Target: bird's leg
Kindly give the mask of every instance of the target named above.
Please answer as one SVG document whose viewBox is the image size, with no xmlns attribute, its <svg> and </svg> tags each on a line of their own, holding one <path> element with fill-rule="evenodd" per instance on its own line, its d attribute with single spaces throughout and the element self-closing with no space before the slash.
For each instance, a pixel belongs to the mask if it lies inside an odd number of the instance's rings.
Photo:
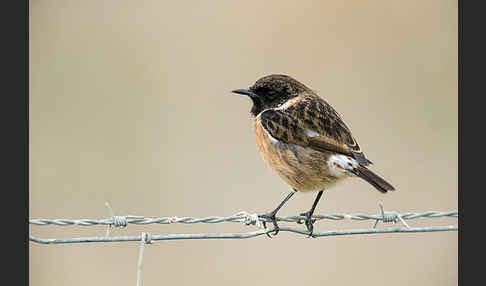
<svg viewBox="0 0 486 286">
<path fill-rule="evenodd" d="M 276 219 L 276 215 L 280 208 L 293 196 L 296 191 L 295 188 L 293 191 L 289 193 L 286 197 L 272 212 L 261 215 L 258 215 L 259 218 L 263 218 L 271 220 L 274 226 L 275 230 L 274 236 L 275 235 L 277 235 L 279 231 L 279 228 Z M 266 223 L 267 222 L 263 221 L 263 225 L 266 229 Z M 268 234 L 270 233 L 266 233 L 268 237 L 269 235 L 270 239 L 272 237 Z"/>
<path fill-rule="evenodd" d="M 306 217 L 305 224 L 309 232 L 310 232 L 309 237 L 312 236 L 313 230 L 313 224 L 315 221 L 315 219 L 312 219 L 312 216 L 317 205 L 317 204 L 321 197 L 323 193 L 323 190 L 319 191 L 315 200 L 314 201 L 312 206 L 310 210 L 304 213 L 299 214 Z"/>
</svg>

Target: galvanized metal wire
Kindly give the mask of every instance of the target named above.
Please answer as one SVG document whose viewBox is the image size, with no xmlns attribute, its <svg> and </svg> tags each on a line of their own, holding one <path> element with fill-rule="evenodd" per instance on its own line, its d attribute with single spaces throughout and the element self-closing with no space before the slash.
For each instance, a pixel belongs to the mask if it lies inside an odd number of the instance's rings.
<svg viewBox="0 0 486 286">
<path fill-rule="evenodd" d="M 395 221 L 395 218 L 400 217 L 405 220 L 421 218 L 456 217 L 458 217 L 458 211 L 449 211 L 445 212 L 437 211 L 429 211 L 418 213 L 414 212 L 400 213 L 389 212 L 387 217 L 384 218 L 382 214 L 371 215 L 367 214 L 317 214 L 312 216 L 313 219 L 320 220 L 343 220 L 347 219 L 354 220 L 369 220 L 389 222 Z M 128 224 L 142 225 L 153 224 L 166 224 L 181 223 L 185 224 L 204 223 L 240 222 L 246 218 L 247 212 L 241 212 L 234 215 L 224 217 L 212 216 L 199 218 L 191 217 L 170 217 L 148 218 L 141 216 L 127 216 L 123 217 L 125 221 L 125 226 Z M 51 224 L 61 226 L 79 225 L 80 226 L 106 225 L 119 226 L 116 220 L 120 220 L 120 216 L 115 219 L 111 218 L 98 220 L 94 219 L 33 219 L 29 220 L 29 224 L 36 225 L 49 225 Z M 292 222 L 299 222 L 306 218 L 302 216 L 289 216 L 287 217 L 276 217 L 277 221 Z M 260 221 L 269 221 L 266 219 L 260 218 Z"/>
<path fill-rule="evenodd" d="M 314 232 L 313 237 L 321 237 L 342 235 L 363 234 L 403 233 L 431 232 L 446 231 L 457 231 L 459 226 L 454 226 L 449 226 L 427 227 L 417 228 L 413 227 L 409 228 L 386 228 L 364 229 L 341 230 L 322 232 Z M 183 234 L 161 235 L 151 235 L 151 241 L 162 240 L 204 239 L 243 239 L 256 237 L 265 234 L 274 232 L 275 228 L 270 228 L 247 233 L 225 234 Z M 41 244 L 52 244 L 75 243 L 100 242 L 115 242 L 138 241 L 142 241 L 142 236 L 103 237 L 86 237 L 78 238 L 56 239 L 45 239 L 29 236 L 29 240 Z M 291 232 L 304 235 L 310 234 L 307 230 L 294 228 L 285 226 L 279 226 L 280 232 Z"/>
<path fill-rule="evenodd" d="M 231 216 L 221 217 L 212 216 L 199 218 L 191 217 L 171 217 L 149 218 L 141 216 L 115 216 L 109 204 L 106 204 L 112 217 L 107 219 L 102 219 L 98 220 L 92 219 L 33 219 L 29 220 L 29 224 L 41 226 L 51 225 L 64 226 L 78 225 L 83 226 L 107 225 L 108 227 L 105 237 L 68 238 L 64 239 L 45 239 L 29 236 L 30 241 L 42 244 L 75 243 L 90 242 L 141 241 L 143 236 L 109 237 L 109 227 L 125 227 L 129 224 L 143 225 L 152 224 L 163 224 L 184 223 L 182 224 L 235 222 L 260 226 L 260 222 L 269 222 L 269 220 L 264 218 L 260 218 L 255 214 L 250 214 L 243 211 Z M 334 235 L 366 234 L 399 232 L 426 232 L 458 230 L 458 226 L 410 228 L 405 220 L 421 218 L 458 217 L 458 211 L 450 211 L 444 212 L 436 211 L 399 213 L 395 211 L 384 211 L 383 205 L 379 203 L 380 213 L 371 215 L 358 213 L 354 214 L 332 214 L 314 215 L 311 217 L 317 221 L 326 219 L 331 220 L 343 220 L 348 219 L 361 221 L 373 219 L 374 223 L 370 229 L 344 230 L 321 232 L 314 232 L 313 237 L 320 237 Z M 273 228 L 246 233 L 232 234 L 189 234 L 155 235 L 151 236 L 151 240 L 199 239 L 219 239 L 223 238 L 232 239 L 250 238 L 264 234 L 274 232 Z M 382 223 L 401 222 L 405 228 L 390 228 L 376 229 L 377 223 L 381 221 Z M 286 217 L 276 217 L 277 221 L 302 223 L 306 217 L 300 216 L 290 216 Z M 308 234 L 307 230 L 281 226 L 279 230 L 302 234 Z"/>
<path fill-rule="evenodd" d="M 150 224 L 165 224 L 182 223 L 186 224 L 203 223 L 239 222 L 241 221 L 242 216 L 237 214 L 232 216 L 222 217 L 213 216 L 200 218 L 188 217 L 170 217 L 150 218 L 131 216 L 126 216 L 126 223 L 129 224 L 143 225 Z M 33 219 L 29 220 L 29 224 L 38 225 L 47 225 L 52 224 L 60 226 L 81 225 L 79 226 L 107 225 L 111 225 L 116 226 L 116 222 L 112 218 L 99 220 L 91 219 Z M 346 219 L 357 220 L 376 220 L 381 221 L 384 219 L 379 215 L 355 214 L 318 214 L 311 217 L 317 220 L 329 219 L 330 220 L 342 220 Z M 458 212 L 456 211 L 441 212 L 435 211 L 426 211 L 428 212 L 416 213 L 403 213 L 399 215 L 404 219 L 412 219 L 426 217 L 432 218 L 439 217 L 458 217 Z M 306 218 L 302 216 L 289 216 L 287 217 L 276 217 L 277 221 L 297 222 Z M 265 219 L 259 219 L 263 221 Z"/>
<path fill-rule="evenodd" d="M 107 225 L 106 235 L 102 237 L 85 237 L 56 239 L 58 238 L 40 238 L 30 235 L 28 240 L 40 244 L 88 243 L 97 242 L 112 242 L 141 241 L 137 270 L 137 286 L 142 286 L 142 265 L 145 245 L 150 244 L 154 241 L 161 240 L 206 239 L 245 239 L 275 232 L 275 228 L 267 228 L 245 233 L 199 234 L 182 234 L 154 235 L 144 232 L 138 236 L 128 236 L 110 237 L 110 227 L 126 227 L 130 224 L 144 225 L 151 224 L 165 224 L 182 223 L 186 224 L 203 223 L 209 223 L 236 222 L 259 227 L 261 222 L 270 222 L 264 218 L 259 218 L 257 214 L 251 214 L 243 211 L 231 216 L 221 217 L 214 216 L 201 218 L 187 217 L 171 217 L 149 218 L 141 216 L 116 216 L 108 203 L 105 203 L 111 217 L 107 219 L 96 220 L 92 219 L 30 219 L 28 224 L 40 226 L 54 225 L 61 226 L 70 226 L 75 225 L 84 226 Z M 419 218 L 458 217 L 458 211 L 440 212 L 436 211 L 399 213 L 395 211 L 385 211 L 383 205 L 379 203 L 380 213 L 375 215 L 361 214 L 335 214 L 313 215 L 312 218 L 316 220 L 342 220 L 346 219 L 362 221 L 367 220 L 373 220 L 374 224 L 369 228 L 361 229 L 341 230 L 321 232 L 313 232 L 312 237 L 321 237 L 342 235 L 365 234 L 400 233 L 434 232 L 443 231 L 457 231 L 459 227 L 454 225 L 430 227 L 411 227 L 404 221 Z M 285 226 L 280 226 L 278 231 L 295 233 L 308 236 L 309 232 L 305 229 Z M 287 217 L 276 217 L 277 221 L 302 223 L 306 217 L 300 216 L 291 216 Z M 390 228 L 375 228 L 380 221 L 384 223 L 401 223 L 404 227 Z"/>
</svg>

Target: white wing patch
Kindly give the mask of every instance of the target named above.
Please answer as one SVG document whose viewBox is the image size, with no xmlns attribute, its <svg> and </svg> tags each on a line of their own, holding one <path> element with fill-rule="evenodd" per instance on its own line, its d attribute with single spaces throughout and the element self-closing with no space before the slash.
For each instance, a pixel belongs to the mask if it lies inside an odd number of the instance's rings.
<svg viewBox="0 0 486 286">
<path fill-rule="evenodd" d="M 320 134 L 314 131 L 309 129 L 306 129 L 304 130 L 306 135 L 310 137 L 315 137 L 320 136 Z"/>
<path fill-rule="evenodd" d="M 336 177 L 341 177 L 345 175 L 353 175 L 350 171 L 357 167 L 358 167 L 358 162 L 354 159 L 348 156 L 344 155 L 339 155 L 338 154 L 330 156 L 327 162 L 329 169 L 330 174 Z"/>
</svg>

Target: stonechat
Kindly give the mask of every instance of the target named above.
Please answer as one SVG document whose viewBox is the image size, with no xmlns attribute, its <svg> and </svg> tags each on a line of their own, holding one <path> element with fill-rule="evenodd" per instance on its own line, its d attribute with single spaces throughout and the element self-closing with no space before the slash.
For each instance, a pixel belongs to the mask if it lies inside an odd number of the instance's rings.
<svg viewBox="0 0 486 286">
<path fill-rule="evenodd" d="M 249 88 L 232 90 L 231 92 L 248 96 L 252 101 L 253 105 L 250 112 L 253 118 L 253 127 L 259 152 L 268 165 L 293 189 L 287 196 L 273 211 L 259 216 L 271 220 L 275 228 L 275 236 L 279 229 L 276 219 L 276 215 L 280 208 L 297 192 L 319 192 L 311 208 L 306 212 L 299 215 L 306 217 L 305 224 L 311 236 L 313 232 L 313 222 L 312 215 L 325 189 L 329 189 L 339 182 L 348 177 L 358 177 L 363 179 L 379 191 L 383 193 L 394 190 L 393 186 L 367 168 L 372 162 L 367 159 L 350 131 L 338 113 L 322 98 L 303 84 L 286 75 L 270 75 L 259 79 Z"/>
</svg>

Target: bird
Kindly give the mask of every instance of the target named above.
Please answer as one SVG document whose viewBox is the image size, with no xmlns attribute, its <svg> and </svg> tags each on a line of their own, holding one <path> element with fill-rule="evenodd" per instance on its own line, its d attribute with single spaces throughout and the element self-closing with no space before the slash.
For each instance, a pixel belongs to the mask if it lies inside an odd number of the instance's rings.
<svg viewBox="0 0 486 286">
<path fill-rule="evenodd" d="M 278 235 L 279 229 L 275 215 L 281 208 L 296 192 L 318 192 L 310 210 L 299 214 L 305 218 L 305 223 L 309 236 L 313 236 L 313 225 L 315 221 L 312 216 L 323 192 L 350 177 L 358 177 L 367 182 L 382 193 L 396 190 L 392 185 L 370 170 L 369 166 L 374 163 L 367 159 L 348 127 L 334 108 L 315 92 L 302 83 L 287 75 L 281 74 L 272 74 L 259 78 L 250 88 L 234 89 L 232 93 L 248 96 L 253 103 L 250 113 L 253 119 L 253 130 L 255 134 L 257 148 L 264 161 L 275 171 L 292 190 L 273 211 L 257 216 L 272 222 L 274 227 L 274 235 Z"/>
</svg>

